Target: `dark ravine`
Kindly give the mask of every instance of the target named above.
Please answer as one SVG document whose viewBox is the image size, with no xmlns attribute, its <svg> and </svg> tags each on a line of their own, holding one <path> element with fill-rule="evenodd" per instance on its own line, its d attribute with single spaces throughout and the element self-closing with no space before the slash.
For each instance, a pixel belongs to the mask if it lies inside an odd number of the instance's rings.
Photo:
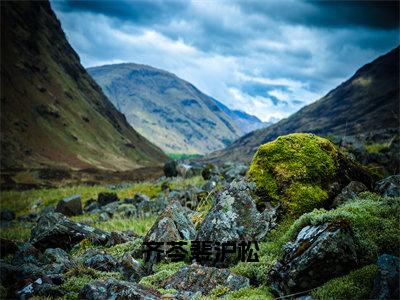
<svg viewBox="0 0 400 300">
<path fill-rule="evenodd" d="M 267 128 L 256 130 L 240 138 L 223 150 L 214 152 L 208 156 L 208 160 L 221 162 L 226 161 L 235 161 L 250 162 L 258 146 L 274 139 L 279 136 L 295 132 L 308 132 L 324 136 L 332 135 L 351 136 L 366 136 L 372 133 L 389 133 L 389 139 L 398 134 L 399 122 L 399 46 L 388 53 L 363 66 L 349 79 L 331 91 L 321 99 L 303 108 L 296 113 Z"/>
<path fill-rule="evenodd" d="M 24 2 L 10 1 L 1 3 L 1 88 L 2 92 L 1 101 L 1 170 L 18 169 L 62 168 L 75 170 L 87 168 L 115 171 L 125 171 L 147 166 L 157 166 L 167 158 L 162 151 L 139 134 L 129 125 L 125 118 L 104 95 L 99 87 L 82 66 L 78 56 L 69 44 L 58 20 L 52 10 L 49 2 Z"/>
<path fill-rule="evenodd" d="M 128 122 L 144 136 L 168 153 L 195 153 L 203 154 L 223 148 L 235 140 L 243 134 L 266 125 L 257 118 L 241 112 L 231 110 L 221 103 L 203 93 L 190 83 L 179 78 L 172 73 L 144 65 L 130 63 L 128 64 L 118 64 L 89 68 L 88 71 L 102 88 L 104 92 L 120 111 L 126 115 Z"/>
</svg>

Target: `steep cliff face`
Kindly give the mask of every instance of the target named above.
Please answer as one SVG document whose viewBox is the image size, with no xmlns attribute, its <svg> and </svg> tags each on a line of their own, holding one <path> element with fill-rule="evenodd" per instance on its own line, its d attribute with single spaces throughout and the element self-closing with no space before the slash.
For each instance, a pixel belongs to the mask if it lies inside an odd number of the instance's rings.
<svg viewBox="0 0 400 300">
<path fill-rule="evenodd" d="M 400 69 L 399 65 L 400 59 L 400 51 L 398 47 L 388 53 L 361 67 L 351 78 L 340 85 L 319 100 L 303 108 L 296 113 L 267 128 L 254 131 L 242 137 L 225 149 L 211 154 L 209 158 L 216 161 L 237 160 L 249 162 L 253 156 L 258 146 L 274 139 L 281 135 L 297 132 L 308 132 L 324 136 L 333 135 L 360 136 L 370 134 L 374 132 L 391 132 L 397 135 L 400 122 L 400 108 L 399 95 Z"/>
<path fill-rule="evenodd" d="M 129 125 L 125 118 L 104 95 L 100 88 L 81 65 L 78 56 L 67 41 L 60 24 L 52 10 L 49 2 L 36 1 L 28 2 L 1 2 L 1 169 L 30 168 L 67 168 L 72 169 L 95 168 L 109 170 L 125 170 L 159 164 L 167 158 L 162 151 L 139 134 Z"/>
<path fill-rule="evenodd" d="M 126 115 L 128 122 L 144 136 L 168 153 L 198 153 L 202 154 L 223 148 L 241 136 L 242 132 L 232 118 L 226 114 L 212 98 L 206 95 L 189 83 L 168 72 L 148 66 L 130 63 L 128 64 L 120 64 L 89 68 L 88 71 L 102 88 L 104 92 L 120 111 Z"/>
</svg>

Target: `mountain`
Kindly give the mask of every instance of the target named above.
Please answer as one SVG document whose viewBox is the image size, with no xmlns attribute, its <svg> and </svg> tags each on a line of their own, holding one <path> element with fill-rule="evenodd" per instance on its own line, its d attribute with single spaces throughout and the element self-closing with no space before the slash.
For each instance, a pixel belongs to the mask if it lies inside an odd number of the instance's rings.
<svg viewBox="0 0 400 300">
<path fill-rule="evenodd" d="M 324 136 L 332 135 L 351 136 L 358 136 L 367 135 L 373 132 L 389 131 L 399 134 L 399 81 L 399 67 L 400 51 L 398 47 L 388 53 L 361 67 L 351 78 L 340 85 L 319 100 L 303 108 L 296 113 L 285 119 L 266 128 L 254 131 L 242 137 L 223 150 L 212 153 L 206 158 L 212 161 L 237 161 L 250 162 L 258 146 L 272 140 L 281 135 L 296 132 L 308 132 Z"/>
<path fill-rule="evenodd" d="M 249 114 L 240 110 L 232 110 L 220 102 L 214 99 L 213 99 L 219 108 L 229 116 L 244 134 L 248 133 L 257 129 L 265 128 L 266 127 L 272 124 L 272 122 L 263 122 L 255 116 Z"/>
<path fill-rule="evenodd" d="M 12 1 L 1 1 L 1 166 L 1 170 L 19 169 L 63 168 L 68 169 L 97 169 L 115 171 L 131 170 L 141 167 L 158 165 L 166 159 L 166 154 L 135 131 L 126 120 L 123 114 L 118 111 L 102 92 L 100 88 L 81 65 L 78 56 L 68 43 L 60 24 L 52 10 L 49 2 L 37 1 L 26 2 Z"/>
<path fill-rule="evenodd" d="M 168 72 L 144 65 L 126 63 L 89 68 L 88 71 L 102 88 L 104 92 L 120 111 L 126 115 L 128 122 L 144 136 L 167 152 L 172 153 L 202 154 L 223 148 L 242 135 L 242 132 L 232 119 L 222 110 L 215 100 L 204 94 L 191 84 Z"/>
</svg>

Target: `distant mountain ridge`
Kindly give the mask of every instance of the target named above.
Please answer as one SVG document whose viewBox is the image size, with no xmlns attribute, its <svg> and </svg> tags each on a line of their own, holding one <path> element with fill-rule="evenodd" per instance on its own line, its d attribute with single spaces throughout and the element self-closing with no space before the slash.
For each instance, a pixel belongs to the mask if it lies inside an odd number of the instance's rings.
<svg viewBox="0 0 400 300">
<path fill-rule="evenodd" d="M 266 127 L 274 123 L 271 122 L 264 122 L 255 116 L 249 114 L 243 111 L 239 110 L 232 110 L 230 109 L 225 105 L 218 101 L 214 99 L 213 99 L 221 110 L 223 111 L 231 118 L 244 134 L 248 133 L 257 129 L 265 128 Z"/>
<path fill-rule="evenodd" d="M 128 122 L 144 136 L 167 152 L 172 153 L 202 154 L 223 148 L 235 140 L 252 127 L 257 128 L 257 124 L 262 124 L 261 121 L 246 114 L 235 113 L 221 103 L 199 91 L 195 86 L 171 73 L 145 65 L 130 63 L 119 64 L 88 68 L 88 71 L 102 88 L 104 92 L 120 111 L 126 115 Z"/>
<path fill-rule="evenodd" d="M 209 154 L 207 159 L 214 161 L 238 161 L 249 162 L 252 158 L 259 145 L 266 143 L 282 135 L 295 132 L 308 132 L 324 136 L 331 135 L 366 135 L 372 132 L 389 131 L 399 134 L 400 118 L 400 107 L 399 86 L 400 82 L 399 73 L 400 49 L 398 47 L 360 68 L 350 79 L 344 82 L 317 101 L 301 109 L 293 115 L 266 128 L 253 131 L 240 138 L 225 149 Z"/>
<path fill-rule="evenodd" d="M 78 170 L 83 169 L 98 169 L 114 171 L 125 171 L 147 166 L 159 165 L 168 158 L 162 151 L 139 134 L 129 125 L 125 118 L 104 95 L 100 88 L 81 65 L 79 58 L 66 39 L 59 22 L 47 1 L 3 1 L 1 5 L 1 86 L 2 93 L 1 102 L 1 169 L 20 169 L 61 168 Z"/>
</svg>

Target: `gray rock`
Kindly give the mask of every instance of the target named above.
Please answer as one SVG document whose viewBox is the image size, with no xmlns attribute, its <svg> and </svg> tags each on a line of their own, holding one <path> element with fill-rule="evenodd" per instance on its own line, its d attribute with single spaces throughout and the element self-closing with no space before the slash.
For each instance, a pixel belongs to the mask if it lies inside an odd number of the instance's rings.
<svg viewBox="0 0 400 300">
<path fill-rule="evenodd" d="M 43 277 L 37 278 L 34 282 L 27 285 L 20 290 L 16 293 L 19 298 L 22 299 L 28 299 L 33 296 L 40 296 L 57 297 L 61 297 L 65 295 L 65 292 L 59 287 L 53 284 L 52 280 L 49 277 L 45 276 Z"/>
<path fill-rule="evenodd" d="M 230 166 L 225 170 L 224 169 L 223 176 L 229 181 L 231 181 L 241 176 L 245 176 L 247 172 L 248 168 L 244 165 L 238 164 L 234 164 Z"/>
<path fill-rule="evenodd" d="M 18 266 L 26 264 L 29 264 L 40 265 L 44 258 L 42 253 L 35 247 L 30 243 L 23 243 L 19 248 L 17 252 L 16 252 L 12 261 L 12 264 Z"/>
<path fill-rule="evenodd" d="M 194 238 L 196 233 L 193 223 L 187 215 L 185 210 L 179 202 L 174 201 L 169 204 L 165 210 L 158 218 L 155 223 L 145 236 L 145 241 L 150 241 L 165 242 L 183 240 L 190 240 Z"/>
<path fill-rule="evenodd" d="M 44 254 L 44 258 L 45 264 L 48 264 L 45 267 L 46 274 L 58 274 L 63 273 L 71 267 L 72 267 L 72 264 L 70 260 L 69 256 L 63 249 L 57 248 L 49 248 L 45 250 Z"/>
<path fill-rule="evenodd" d="M 251 195 L 255 188 L 254 184 L 248 182 L 243 179 L 238 180 L 234 180 L 227 189 L 225 189 L 222 193 L 218 194 L 214 204 L 207 214 L 200 226 L 195 240 L 227 242 L 228 241 L 251 240 L 262 240 L 275 225 L 276 213 L 272 207 L 267 208 L 262 214 L 257 210 L 256 205 Z"/>
<path fill-rule="evenodd" d="M 95 249 L 90 249 L 80 258 L 80 262 L 81 260 L 85 266 L 90 267 L 97 270 L 107 272 L 117 272 L 119 269 L 119 264 L 117 260 L 112 256 L 103 251 Z"/>
<path fill-rule="evenodd" d="M 363 183 L 356 181 L 351 181 L 347 186 L 343 188 L 341 192 L 337 195 L 333 201 L 332 206 L 332 208 L 338 207 L 340 205 L 356 197 L 360 193 L 366 191 L 368 191 L 368 189 Z"/>
<path fill-rule="evenodd" d="M 81 197 L 80 195 L 72 195 L 74 196 L 66 197 L 58 202 L 57 206 L 55 211 L 63 214 L 67 216 L 72 216 L 79 215 L 83 214 L 82 206 Z"/>
<path fill-rule="evenodd" d="M 123 257 L 121 259 L 120 264 L 125 277 L 127 280 L 135 282 L 139 282 L 141 278 L 145 276 L 146 274 L 144 267 L 142 266 L 140 262 L 134 259 L 129 253 L 125 253 Z"/>
<path fill-rule="evenodd" d="M 125 281 L 121 281 L 113 279 L 109 279 L 107 280 L 98 280 L 84 286 L 82 290 L 79 295 L 79 299 L 95 300 L 118 299 L 122 299 L 155 300 L 161 299 L 161 294 L 157 291 L 153 289 L 148 288 L 138 284 Z"/>
<path fill-rule="evenodd" d="M 200 292 L 204 295 L 208 295 L 212 289 L 219 285 L 226 286 L 231 291 L 240 290 L 238 289 L 249 287 L 249 279 L 245 277 L 231 273 L 228 269 L 220 269 L 213 267 L 206 267 L 195 264 L 183 267 L 179 271 L 163 281 L 161 284 L 165 289 L 175 289 L 180 291 L 185 291 L 193 293 Z"/>
<path fill-rule="evenodd" d="M 284 258 L 276 263 L 269 274 L 269 281 L 274 292 L 281 296 L 311 289 L 319 286 L 331 279 L 346 274 L 358 265 L 358 259 L 356 251 L 356 245 L 350 228 L 347 224 L 338 222 L 334 223 L 333 222 L 315 226 L 306 226 L 299 232 L 295 241 L 289 243 L 284 246 Z"/>
<path fill-rule="evenodd" d="M 377 182 L 375 186 L 375 191 L 379 193 L 384 196 L 395 197 L 396 197 L 400 196 L 400 175 L 392 175 Z"/>
<path fill-rule="evenodd" d="M 86 238 L 96 243 L 105 244 L 108 240 L 111 234 L 81 223 L 71 221 L 63 215 L 59 213 L 51 213 L 41 216 L 39 219 L 36 226 L 32 229 L 32 233 L 30 239 L 30 243 L 37 248 L 43 250 L 49 248 L 55 248 L 70 249 L 82 240 Z"/>
<path fill-rule="evenodd" d="M 379 273 L 374 282 L 374 286 L 370 296 L 371 299 L 400 299 L 399 287 L 400 277 L 400 258 L 386 254 L 379 256 L 377 263 L 379 269 Z"/>
<path fill-rule="evenodd" d="M 103 192 L 105 193 L 99 193 L 98 196 L 98 200 L 97 200 L 100 206 L 104 206 L 113 202 L 119 201 L 117 194 L 113 193 L 109 193 Z"/>
</svg>

